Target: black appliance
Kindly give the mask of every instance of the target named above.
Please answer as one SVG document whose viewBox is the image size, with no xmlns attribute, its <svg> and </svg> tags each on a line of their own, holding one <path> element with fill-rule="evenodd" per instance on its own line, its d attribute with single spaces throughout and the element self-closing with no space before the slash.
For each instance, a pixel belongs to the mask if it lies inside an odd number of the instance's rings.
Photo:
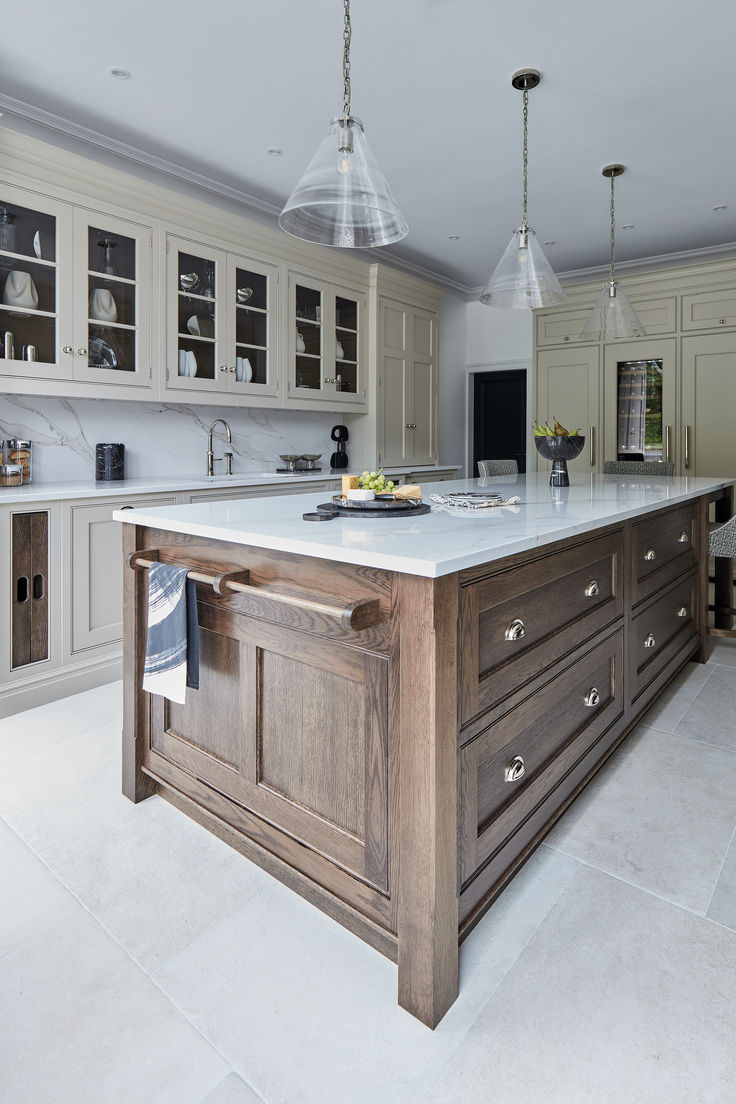
<svg viewBox="0 0 736 1104">
<path fill-rule="evenodd" d="M 344 425 L 338 424 L 331 429 L 331 439 L 337 442 L 337 446 L 336 451 L 330 456 L 330 465 L 331 469 L 344 469 L 348 467 L 348 457 L 345 443 L 349 437 L 348 428 Z"/>
</svg>

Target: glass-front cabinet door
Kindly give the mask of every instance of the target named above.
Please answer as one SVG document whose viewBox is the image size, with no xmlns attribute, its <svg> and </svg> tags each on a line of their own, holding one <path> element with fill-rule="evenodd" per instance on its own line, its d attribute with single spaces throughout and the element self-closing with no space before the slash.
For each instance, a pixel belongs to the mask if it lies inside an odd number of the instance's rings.
<svg viewBox="0 0 736 1104">
<path fill-rule="evenodd" d="M 298 397 L 317 398 L 325 394 L 325 377 L 329 374 L 325 370 L 325 297 L 323 289 L 319 284 L 313 284 L 301 279 L 290 280 L 290 325 L 292 333 L 292 350 L 289 391 Z"/>
<path fill-rule="evenodd" d="M 99 214 L 76 210 L 75 215 L 75 320 L 74 379 L 107 384 L 150 387 L 151 383 L 151 280 L 152 234 L 149 228 Z"/>
<path fill-rule="evenodd" d="M 0 189 L 0 376 L 61 380 L 72 378 L 74 370 L 72 296 L 72 208 L 29 192 L 3 185 Z"/>
<path fill-rule="evenodd" d="M 278 358 L 276 318 L 276 298 L 278 270 L 274 267 L 229 254 L 227 262 L 228 324 L 227 391 L 252 396 L 276 396 L 278 392 Z"/>
<path fill-rule="evenodd" d="M 662 461 L 678 462 L 679 443 L 677 439 L 675 408 L 675 339 L 645 339 L 637 341 L 612 343 L 606 346 L 604 356 L 606 426 L 604 460 L 627 460 L 656 463 Z"/>
<path fill-rule="evenodd" d="M 365 400 L 363 376 L 363 320 L 365 299 L 356 293 L 339 290 L 330 285 L 313 282 L 307 278 L 291 275 L 289 291 L 289 324 L 291 331 L 289 394 L 290 399 L 308 399 L 328 401 L 335 407 L 362 404 Z"/>
<path fill-rule="evenodd" d="M 179 390 L 200 391 L 225 391 L 227 387 L 228 369 L 226 333 L 227 303 L 225 288 L 227 267 L 225 253 L 169 235 L 167 239 L 168 338 L 167 343 L 167 387 Z"/>
<path fill-rule="evenodd" d="M 362 300 L 355 295 L 343 294 L 333 294 L 335 339 L 334 361 L 331 365 L 335 391 L 347 400 L 359 400 L 363 388 L 360 338 L 363 327 L 362 310 Z"/>
</svg>

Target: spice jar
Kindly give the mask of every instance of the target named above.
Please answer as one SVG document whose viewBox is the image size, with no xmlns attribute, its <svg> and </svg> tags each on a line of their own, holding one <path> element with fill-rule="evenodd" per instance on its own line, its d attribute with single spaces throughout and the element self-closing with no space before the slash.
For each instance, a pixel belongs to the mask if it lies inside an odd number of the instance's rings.
<svg viewBox="0 0 736 1104">
<path fill-rule="evenodd" d="M 22 483 L 30 483 L 32 478 L 32 465 L 31 461 L 32 453 L 32 442 L 18 439 L 8 439 L 6 442 L 5 459 L 7 464 L 21 466 L 23 474 Z"/>
<path fill-rule="evenodd" d="M 5 486 L 21 486 L 23 482 L 23 467 L 19 464 L 0 464 L 0 487 Z"/>
</svg>

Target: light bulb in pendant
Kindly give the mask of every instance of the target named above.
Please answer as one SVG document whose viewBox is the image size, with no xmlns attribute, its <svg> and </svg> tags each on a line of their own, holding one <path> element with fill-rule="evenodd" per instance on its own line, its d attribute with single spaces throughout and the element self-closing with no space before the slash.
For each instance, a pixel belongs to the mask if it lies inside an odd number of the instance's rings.
<svg viewBox="0 0 736 1104">
<path fill-rule="evenodd" d="M 344 176 L 351 172 L 352 160 L 349 153 L 346 151 L 340 151 L 337 161 L 337 171 Z"/>
</svg>

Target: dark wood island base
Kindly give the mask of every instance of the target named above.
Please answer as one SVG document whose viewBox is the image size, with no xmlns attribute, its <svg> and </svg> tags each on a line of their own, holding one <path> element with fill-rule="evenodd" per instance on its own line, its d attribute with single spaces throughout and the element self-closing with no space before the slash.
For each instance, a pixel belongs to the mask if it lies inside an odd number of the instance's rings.
<svg viewBox="0 0 736 1104">
<path fill-rule="evenodd" d="M 157 792 L 397 963 L 399 1004 L 434 1028 L 458 995 L 458 945 L 576 796 L 658 694 L 691 657 L 704 659 L 707 571 L 705 529 L 710 494 L 604 528 L 434 579 L 128 524 L 124 525 L 125 651 L 123 792 L 134 802 Z M 146 625 L 146 563 L 156 559 L 188 566 L 196 574 L 200 631 L 200 686 L 182 707 L 141 691 Z"/>
</svg>

